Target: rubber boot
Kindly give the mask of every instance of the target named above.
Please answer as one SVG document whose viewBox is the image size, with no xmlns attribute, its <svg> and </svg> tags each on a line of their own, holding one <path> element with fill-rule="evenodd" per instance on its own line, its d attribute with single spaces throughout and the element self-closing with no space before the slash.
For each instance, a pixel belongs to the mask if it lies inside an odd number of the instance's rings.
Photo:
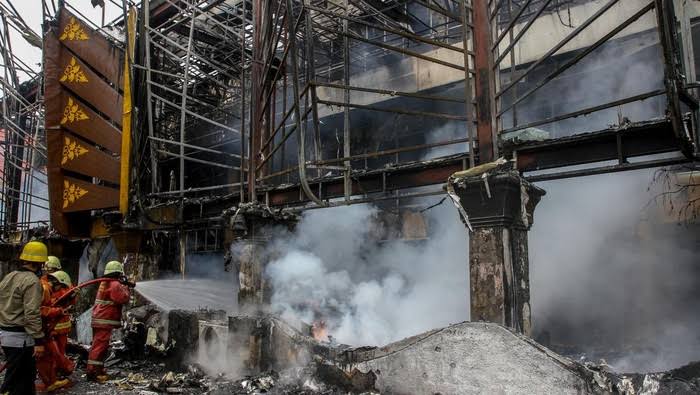
<svg viewBox="0 0 700 395">
<path fill-rule="evenodd" d="M 70 385 L 70 381 L 67 379 L 64 379 L 60 380 L 56 380 L 53 384 L 46 388 L 46 391 L 49 392 L 55 391 L 59 389 L 64 388 Z"/>
</svg>

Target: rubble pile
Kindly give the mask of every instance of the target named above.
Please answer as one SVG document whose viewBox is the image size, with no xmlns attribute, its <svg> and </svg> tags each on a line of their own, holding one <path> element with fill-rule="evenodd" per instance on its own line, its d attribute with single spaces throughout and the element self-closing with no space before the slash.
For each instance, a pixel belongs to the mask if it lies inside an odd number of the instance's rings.
<svg viewBox="0 0 700 395">
<path fill-rule="evenodd" d="M 679 368 L 665 372 L 659 372 L 643 374 L 629 373 L 622 374 L 610 371 L 606 363 L 596 364 L 588 362 L 582 365 L 586 368 L 581 370 L 582 377 L 587 377 L 595 393 L 618 393 L 627 395 L 644 394 L 695 394 L 700 393 L 700 362 L 693 362 Z"/>
<path fill-rule="evenodd" d="M 236 394 L 284 394 L 301 395 L 356 394 L 378 394 L 379 392 L 371 390 L 362 390 L 351 376 L 347 376 L 337 369 L 334 373 L 330 383 L 318 374 L 328 374 L 328 372 L 319 373 L 317 366 L 290 369 L 280 372 L 270 371 L 235 379 L 229 378 L 223 375 L 209 376 L 197 365 L 190 365 L 185 372 L 165 371 L 165 365 L 144 361 L 138 362 L 123 362 L 118 366 L 109 370 L 114 375 L 113 379 L 104 384 L 98 384 L 86 381 L 82 373 L 75 374 L 81 378 L 74 378 L 75 386 L 63 393 L 70 394 L 113 394 L 142 395 L 169 394 L 209 394 L 213 395 Z"/>
<path fill-rule="evenodd" d="M 308 366 L 310 367 L 288 369 L 281 372 L 271 371 L 252 376 L 224 385 L 220 383 L 212 387 L 211 395 L 236 394 L 236 395 L 265 393 L 274 394 L 310 395 L 331 394 L 360 394 L 365 395 L 380 394 L 373 390 L 362 390 L 358 387 L 353 387 L 350 377 L 346 376 L 333 383 L 324 381 L 318 375 L 318 366 Z"/>
<path fill-rule="evenodd" d="M 692 364 L 674 371 L 646 374 L 620 374 L 613 372 L 604 364 L 580 363 L 559 355 L 529 338 L 497 324 L 480 322 L 465 322 L 430 331 L 381 347 L 351 347 L 329 343 L 319 343 L 275 317 L 255 318 L 248 317 L 253 323 L 246 324 L 259 330 L 260 338 L 249 344 L 260 344 L 262 355 L 258 363 L 281 367 L 297 364 L 310 358 L 315 361 L 314 370 L 306 375 L 345 391 L 355 393 L 370 391 L 389 394 L 430 393 L 476 394 L 483 393 L 522 393 L 593 394 L 616 393 L 629 394 L 700 393 L 700 364 Z M 238 329 L 245 327 L 246 317 L 235 317 Z"/>
<path fill-rule="evenodd" d="M 113 340 L 113 354 L 105 361 L 112 379 L 103 385 L 87 382 L 84 373 L 85 347 L 72 343 L 73 357 L 82 361 L 73 376 L 74 386 L 65 394 L 122 394 L 143 395 L 166 394 L 328 394 L 485 393 L 630 394 L 700 393 L 700 361 L 668 372 L 641 374 L 622 374 L 614 372 L 605 363 L 577 362 L 556 353 L 528 338 L 497 324 L 478 322 L 465 322 L 430 331 L 381 347 L 353 347 L 314 340 L 306 326 L 299 330 L 274 316 L 229 316 L 223 346 L 227 355 L 241 360 L 240 370 L 216 374 L 193 361 L 197 348 L 210 335 L 207 328 L 224 323 L 222 312 L 214 311 L 160 313 L 149 305 L 129 312 L 129 318 L 121 336 Z"/>
</svg>

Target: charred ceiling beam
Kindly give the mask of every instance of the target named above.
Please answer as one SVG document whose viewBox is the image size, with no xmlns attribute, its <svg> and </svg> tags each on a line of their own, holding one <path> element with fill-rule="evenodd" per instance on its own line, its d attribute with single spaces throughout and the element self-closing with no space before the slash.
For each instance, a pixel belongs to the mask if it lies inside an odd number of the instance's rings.
<svg viewBox="0 0 700 395">
<path fill-rule="evenodd" d="M 630 124 L 622 128 L 612 129 L 537 142 L 521 143 L 504 142 L 503 146 L 504 150 L 512 153 L 516 157 L 518 170 L 526 172 L 615 160 L 622 164 L 627 162 L 627 158 L 658 154 L 679 151 L 680 143 L 674 134 L 670 121 L 666 119 L 645 122 Z"/>
<path fill-rule="evenodd" d="M 358 173 L 352 176 L 352 190 L 351 195 L 363 195 L 389 193 L 399 190 L 417 187 L 442 184 L 455 172 L 462 170 L 466 167 L 467 156 L 459 155 L 445 159 L 411 163 L 395 167 L 375 170 Z M 273 188 L 258 188 L 261 201 L 267 201 L 270 206 L 296 206 L 305 204 L 309 201 L 303 193 L 299 185 L 288 185 L 283 187 Z M 342 176 L 320 180 L 309 180 L 310 184 L 320 199 L 332 199 L 344 197 L 344 181 Z M 381 200 L 381 195 L 375 197 Z"/>
<path fill-rule="evenodd" d="M 589 168 L 567 171 L 558 171 L 551 173 L 533 175 L 524 177 L 531 182 L 539 182 L 586 176 L 605 174 L 624 171 L 674 166 L 690 163 L 689 159 L 685 157 L 674 157 L 629 163 L 625 163 L 606 166 L 598 166 Z"/>
</svg>

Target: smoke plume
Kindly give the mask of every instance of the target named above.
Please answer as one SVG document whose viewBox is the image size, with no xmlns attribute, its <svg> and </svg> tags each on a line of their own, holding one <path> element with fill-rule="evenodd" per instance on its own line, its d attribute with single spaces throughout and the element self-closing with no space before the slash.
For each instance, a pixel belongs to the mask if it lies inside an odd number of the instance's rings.
<svg viewBox="0 0 700 395">
<path fill-rule="evenodd" d="M 573 347 L 591 359 L 605 358 L 612 367 L 624 371 L 659 371 L 677 367 L 690 361 L 700 359 L 700 316 L 697 307 L 699 301 L 700 272 L 697 263 L 697 237 L 691 228 L 674 223 L 676 216 L 657 216 L 659 207 L 650 202 L 658 191 L 653 188 L 649 191 L 653 170 L 541 183 L 548 193 L 536 210 L 534 227 L 530 235 L 531 289 L 534 323 L 537 337 L 547 333 L 551 338 L 552 344 Z"/>
<path fill-rule="evenodd" d="M 381 211 L 376 207 L 363 205 L 307 211 L 294 232 L 281 235 L 273 242 L 272 249 L 283 253 L 268 265 L 267 273 L 273 287 L 272 305 L 283 317 L 299 319 L 310 323 L 317 320 L 325 321 L 333 338 L 342 343 L 357 345 L 380 345 L 427 330 L 468 319 L 467 235 L 465 229 L 451 207 L 444 204 L 427 212 L 430 225 L 430 236 L 428 240 L 408 241 L 394 240 L 385 241 L 375 240 L 376 230 L 372 225 Z"/>
</svg>

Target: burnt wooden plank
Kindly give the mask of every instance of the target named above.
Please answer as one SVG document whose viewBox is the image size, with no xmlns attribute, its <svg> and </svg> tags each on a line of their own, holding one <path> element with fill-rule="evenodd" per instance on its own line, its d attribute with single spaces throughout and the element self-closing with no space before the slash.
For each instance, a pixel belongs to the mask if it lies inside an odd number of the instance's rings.
<svg viewBox="0 0 700 395">
<path fill-rule="evenodd" d="M 74 135 L 67 131 L 53 131 L 47 137 L 47 143 L 54 148 L 48 151 L 48 162 L 50 167 L 57 167 L 87 176 L 94 177 L 119 185 L 120 177 L 120 171 L 119 160 L 110 154 L 101 150 L 84 140 Z"/>
<path fill-rule="evenodd" d="M 51 130 L 66 129 L 79 136 L 114 153 L 120 154 L 121 144 L 121 132 L 111 123 L 83 103 L 80 99 L 63 89 L 52 95 L 51 99 L 53 102 L 52 106 L 47 103 L 47 109 L 45 117 L 46 128 Z"/>
<path fill-rule="evenodd" d="M 84 62 L 89 65 L 106 79 L 121 90 L 122 84 L 123 72 L 122 74 L 124 51 L 111 42 L 101 34 L 91 28 L 77 17 L 64 8 L 62 8 L 58 20 L 58 27 L 56 33 L 61 44 L 69 49 Z"/>
<path fill-rule="evenodd" d="M 108 118 L 120 126 L 122 121 L 122 96 L 111 86 L 104 81 L 83 62 L 66 50 L 61 50 L 58 61 L 58 80 L 61 85 L 66 88 L 102 113 Z"/>
<path fill-rule="evenodd" d="M 71 177 L 63 176 L 62 183 L 59 184 L 62 192 L 61 197 L 60 210 L 64 213 L 97 209 L 112 208 L 118 207 L 119 203 L 119 190 L 114 188 L 94 184 Z"/>
</svg>

